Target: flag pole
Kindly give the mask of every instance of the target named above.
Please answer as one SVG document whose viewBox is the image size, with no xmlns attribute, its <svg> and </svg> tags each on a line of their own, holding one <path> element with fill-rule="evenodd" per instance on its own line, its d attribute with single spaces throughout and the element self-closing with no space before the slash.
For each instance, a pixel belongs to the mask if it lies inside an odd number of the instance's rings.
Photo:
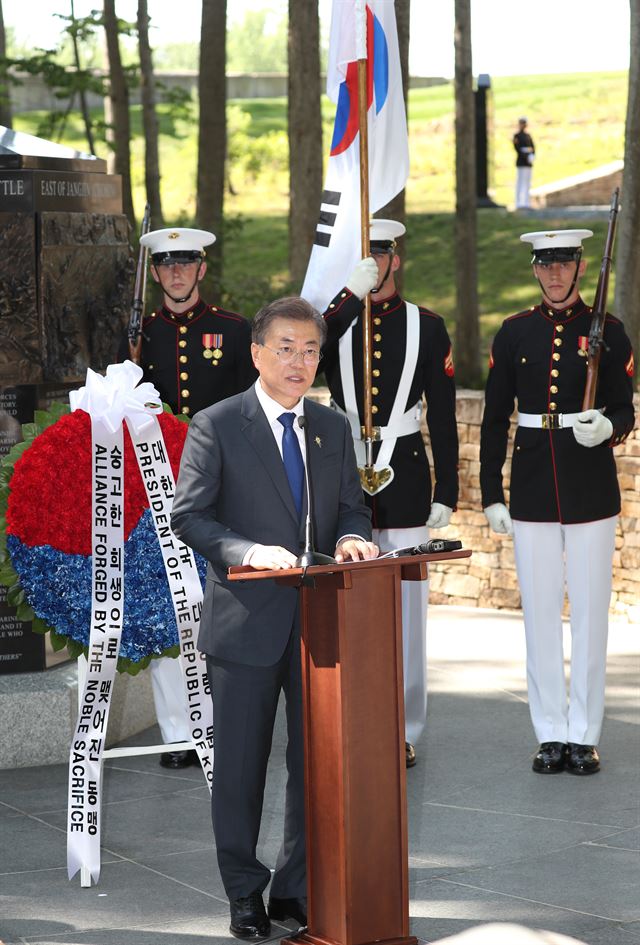
<svg viewBox="0 0 640 945">
<path fill-rule="evenodd" d="M 358 59 L 358 112 L 359 134 L 361 231 L 361 257 L 365 259 L 370 253 L 369 170 L 367 87 L 367 28 L 365 4 L 356 0 L 356 17 L 360 18 L 357 31 L 361 40 L 362 49 Z M 363 325 L 363 388 L 364 400 L 363 407 L 365 458 L 364 478 L 371 481 L 373 475 L 373 442 L 372 405 L 372 350 L 371 305 L 370 294 L 364 298 Z"/>
</svg>

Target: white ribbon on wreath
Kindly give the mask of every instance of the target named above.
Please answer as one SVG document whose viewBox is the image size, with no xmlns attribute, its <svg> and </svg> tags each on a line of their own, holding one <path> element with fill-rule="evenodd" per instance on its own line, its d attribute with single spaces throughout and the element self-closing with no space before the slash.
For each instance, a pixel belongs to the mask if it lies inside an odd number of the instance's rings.
<svg viewBox="0 0 640 945">
<path fill-rule="evenodd" d="M 124 469 L 123 422 L 127 423 L 160 545 L 177 625 L 191 736 L 211 792 L 213 764 L 213 718 L 205 657 L 195 649 L 202 604 L 202 591 L 193 552 L 172 534 L 169 523 L 175 483 L 157 414 L 162 412 L 159 394 L 150 382 L 139 383 L 144 372 L 131 361 L 109 366 L 104 377 L 88 369 L 85 387 L 70 393 L 71 410 L 83 409 L 91 416 L 92 444 L 92 600 L 87 674 L 70 751 L 67 834 L 67 866 L 69 880 L 84 866 L 97 883 L 100 871 L 101 775 L 111 696 L 122 632 L 125 596 L 124 577 Z"/>
</svg>

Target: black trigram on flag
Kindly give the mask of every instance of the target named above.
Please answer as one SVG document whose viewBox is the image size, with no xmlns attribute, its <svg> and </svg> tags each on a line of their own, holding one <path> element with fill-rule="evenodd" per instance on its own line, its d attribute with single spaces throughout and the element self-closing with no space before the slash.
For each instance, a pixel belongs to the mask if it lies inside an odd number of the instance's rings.
<svg viewBox="0 0 640 945">
<path fill-rule="evenodd" d="M 329 246 L 331 239 L 331 230 L 320 229 L 321 226 L 332 227 L 335 225 L 337 214 L 331 207 L 337 207 L 341 198 L 340 192 L 325 189 L 322 194 L 321 201 L 321 208 L 319 218 L 314 240 L 314 244 L 325 247 Z"/>
</svg>

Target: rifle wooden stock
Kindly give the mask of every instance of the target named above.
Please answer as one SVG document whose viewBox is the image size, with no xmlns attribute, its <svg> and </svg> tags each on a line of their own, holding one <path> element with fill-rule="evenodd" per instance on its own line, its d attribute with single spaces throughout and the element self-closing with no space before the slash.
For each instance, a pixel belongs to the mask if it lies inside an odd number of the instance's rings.
<svg viewBox="0 0 640 945">
<path fill-rule="evenodd" d="M 612 195 L 608 227 L 605 244 L 593 307 L 589 338 L 587 369 L 587 374 L 582 406 L 583 411 L 593 409 L 595 402 L 601 353 L 604 343 L 603 338 L 606 319 L 607 298 L 609 281 L 618 211 L 619 188 L 616 188 Z"/>
<path fill-rule="evenodd" d="M 134 290 L 134 296 L 131 308 L 128 329 L 129 357 L 135 364 L 140 364 L 142 340 L 142 323 L 144 315 L 148 250 L 140 243 Z M 150 206 L 147 202 L 141 227 L 141 237 L 150 231 L 151 224 L 150 215 Z"/>
</svg>

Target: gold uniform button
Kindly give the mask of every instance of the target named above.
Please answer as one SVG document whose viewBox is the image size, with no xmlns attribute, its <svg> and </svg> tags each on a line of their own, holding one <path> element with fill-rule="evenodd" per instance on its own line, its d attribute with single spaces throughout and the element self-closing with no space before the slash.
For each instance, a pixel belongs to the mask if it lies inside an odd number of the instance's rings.
<svg viewBox="0 0 640 945">
<path fill-rule="evenodd" d="M 378 377 L 379 377 L 381 372 L 380 371 L 380 370 L 376 368 L 372 370 L 372 375 L 377 378 Z"/>
<path fill-rule="evenodd" d="M 378 408 L 376 405 L 372 405 L 371 409 L 372 413 L 373 414 L 377 414 L 378 410 Z"/>
<path fill-rule="evenodd" d="M 193 312 L 189 312 L 187 316 L 188 319 L 192 319 L 193 317 Z"/>
<path fill-rule="evenodd" d="M 376 386 L 372 387 L 372 395 L 378 395 L 379 391 L 379 390 Z"/>
<path fill-rule="evenodd" d="M 375 333 L 373 337 L 375 342 L 377 342 L 381 341 L 381 334 L 379 333 Z"/>
<path fill-rule="evenodd" d="M 550 392 L 555 395 L 558 391 L 558 387 L 556 385 L 552 385 L 550 388 Z"/>
<path fill-rule="evenodd" d="M 559 361 L 561 357 L 560 353 L 558 352 L 554 352 L 552 356 L 552 359 L 555 361 Z"/>
<path fill-rule="evenodd" d="M 189 414 L 190 412 L 190 408 L 187 406 L 185 406 L 181 408 L 181 413 L 184 414 Z"/>
<path fill-rule="evenodd" d="M 329 308 L 331 309 L 335 308 L 335 303 L 330 303 Z"/>
<path fill-rule="evenodd" d="M 551 376 L 555 378 L 559 377 L 559 373 L 560 373 L 558 369 L 555 368 L 551 370 Z"/>
<path fill-rule="evenodd" d="M 183 325 L 184 326 L 180 326 L 179 330 L 180 334 L 186 334 L 188 330 L 187 327 Z"/>
<path fill-rule="evenodd" d="M 342 293 L 341 294 L 341 298 L 346 298 L 346 293 L 344 292 Z"/>
<path fill-rule="evenodd" d="M 148 366 L 148 370 L 153 370 L 154 368 L 154 364 L 149 364 Z"/>
<path fill-rule="evenodd" d="M 379 317 L 375 317 L 373 321 L 375 323 L 373 324 L 377 326 L 381 325 L 381 318 Z"/>
<path fill-rule="evenodd" d="M 373 357 L 377 359 L 380 359 L 382 355 L 381 351 L 376 350 L 376 351 L 373 352 Z"/>
<path fill-rule="evenodd" d="M 178 342 L 179 347 L 181 348 L 185 348 L 187 345 L 187 344 L 186 340 L 182 339 Z"/>
<path fill-rule="evenodd" d="M 561 338 L 555 338 L 554 341 L 554 345 L 558 347 L 562 345 L 562 343 L 563 343 Z"/>
<path fill-rule="evenodd" d="M 562 333 L 564 329 L 564 325 L 560 324 L 556 326 L 556 331 L 560 333 Z"/>
<path fill-rule="evenodd" d="M 190 392 L 188 389 L 185 389 L 181 390 L 181 397 L 185 399 L 186 399 L 190 396 Z"/>
<path fill-rule="evenodd" d="M 550 411 L 554 411 L 557 409 L 557 405 L 555 402 L 551 402 L 549 405 L 549 407 Z"/>
<path fill-rule="evenodd" d="M 182 364 L 186 364 L 188 361 L 188 357 L 185 355 L 181 355 L 179 358 L 179 362 Z"/>
<path fill-rule="evenodd" d="M 188 380 L 189 376 L 188 372 L 184 372 L 184 371 L 180 373 L 180 379 L 184 381 L 184 380 Z"/>
</svg>

